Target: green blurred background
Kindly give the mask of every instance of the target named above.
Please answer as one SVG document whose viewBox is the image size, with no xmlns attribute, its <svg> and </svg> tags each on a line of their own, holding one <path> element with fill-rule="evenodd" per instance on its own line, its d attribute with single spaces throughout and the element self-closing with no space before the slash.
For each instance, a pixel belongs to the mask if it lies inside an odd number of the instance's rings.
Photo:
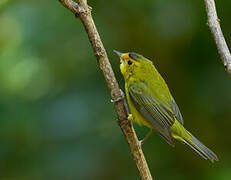
<svg viewBox="0 0 231 180">
<path fill-rule="evenodd" d="M 76 179 L 81 180 L 130 180 L 139 179 L 137 171 L 121 131 L 116 122 L 117 118 L 101 73 L 84 29 L 80 21 L 75 19 L 74 15 L 62 6 L 58 1 L 34 0 L 0 0 L 0 173 L 0 180 L 72 180 Z M 179 106 L 184 117 L 186 127 L 217 154 L 220 161 L 213 164 L 201 158 L 189 148 L 179 143 L 173 149 L 155 133 L 150 138 L 143 147 L 150 169 L 155 179 L 170 180 L 192 180 L 196 179 L 223 180 L 231 179 L 231 143 L 229 134 L 231 123 L 230 118 L 231 106 L 231 80 L 226 73 L 218 55 L 215 45 L 206 23 L 206 15 L 203 1 L 195 0 L 112 0 L 88 1 L 93 8 L 94 19 L 121 87 L 123 89 L 123 79 L 119 71 L 119 61 L 112 51 L 114 49 L 124 52 L 131 51 L 139 52 L 152 60 L 167 82 L 172 93 Z M 231 1 L 221 0 L 217 2 L 218 12 L 227 43 L 231 45 L 231 14 L 230 10 Z M 149 131 L 144 127 L 135 126 L 139 138 L 143 137 Z"/>
</svg>

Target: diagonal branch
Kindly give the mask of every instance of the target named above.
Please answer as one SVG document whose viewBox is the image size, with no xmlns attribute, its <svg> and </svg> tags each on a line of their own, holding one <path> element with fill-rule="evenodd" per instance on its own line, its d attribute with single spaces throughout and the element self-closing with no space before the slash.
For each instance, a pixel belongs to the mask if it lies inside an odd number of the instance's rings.
<svg viewBox="0 0 231 180">
<path fill-rule="evenodd" d="M 206 6 L 206 10 L 208 19 L 208 24 L 217 46 L 219 54 L 220 54 L 221 58 L 222 61 L 228 74 L 231 76 L 231 57 L 230 52 L 227 45 L 221 29 L 220 24 L 220 20 L 218 19 L 216 10 L 215 1 L 213 0 L 204 0 Z"/>
<path fill-rule="evenodd" d="M 118 123 L 130 147 L 131 153 L 136 165 L 139 172 L 140 178 L 143 180 L 152 180 L 152 177 L 144 155 L 141 148 L 138 147 L 138 140 L 135 132 L 131 122 L 127 120 L 128 114 L 126 107 L 126 103 L 123 99 L 122 95 L 121 95 L 118 83 L 115 77 L 110 63 L 108 59 L 107 54 L 104 47 L 92 17 L 91 13 L 91 9 L 88 5 L 86 0 L 79 0 L 78 3 L 71 0 L 59 0 L 61 4 L 67 8 L 79 18 L 83 24 L 87 33 L 89 39 L 91 43 L 93 50 L 103 74 L 109 91 L 113 100 L 119 100 L 114 103 L 115 109 L 117 113 L 118 119 Z"/>
</svg>

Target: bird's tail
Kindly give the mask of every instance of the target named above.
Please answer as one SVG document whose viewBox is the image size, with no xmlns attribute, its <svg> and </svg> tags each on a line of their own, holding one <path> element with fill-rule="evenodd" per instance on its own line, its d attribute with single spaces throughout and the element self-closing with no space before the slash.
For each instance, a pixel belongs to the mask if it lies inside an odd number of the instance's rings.
<svg viewBox="0 0 231 180">
<path fill-rule="evenodd" d="M 189 132 L 186 129 L 187 133 L 192 137 L 190 138 L 182 138 L 181 136 L 181 141 L 186 144 L 188 145 L 195 151 L 205 159 L 209 159 L 211 162 L 218 161 L 218 158 L 215 153 L 214 153 L 204 145 L 196 138 Z"/>
<path fill-rule="evenodd" d="M 205 159 L 209 159 L 211 162 L 218 161 L 218 159 L 215 153 L 214 153 L 204 145 L 197 139 L 188 131 L 177 121 L 176 120 L 172 127 L 172 134 L 173 138 L 174 138 L 180 141 L 189 146 L 200 155 Z"/>
</svg>

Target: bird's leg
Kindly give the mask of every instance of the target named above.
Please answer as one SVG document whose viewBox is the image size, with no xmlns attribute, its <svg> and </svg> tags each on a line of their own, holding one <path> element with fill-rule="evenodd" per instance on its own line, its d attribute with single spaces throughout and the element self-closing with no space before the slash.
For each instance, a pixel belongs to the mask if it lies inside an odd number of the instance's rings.
<svg viewBox="0 0 231 180">
<path fill-rule="evenodd" d="M 153 129 L 150 129 L 149 133 L 144 137 L 144 139 L 138 141 L 138 147 L 141 147 L 148 138 L 149 138 L 153 131 Z"/>
<path fill-rule="evenodd" d="M 111 101 L 113 103 L 126 99 L 125 98 L 125 97 L 123 92 L 120 88 L 121 97 L 118 98 L 113 100 L 112 98 Z"/>
<path fill-rule="evenodd" d="M 141 140 L 138 140 L 138 147 L 140 148 L 145 141 L 149 138 L 153 131 L 153 129 L 150 129 L 149 133 Z M 131 113 L 130 115 L 129 113 L 128 120 L 133 121 L 134 121 L 134 118 Z"/>
<path fill-rule="evenodd" d="M 124 101 L 125 107 L 128 113 L 131 113 L 130 112 L 126 101 L 125 96 L 122 90 L 120 88 L 121 97 L 117 99 L 113 100 L 112 98 L 111 101 L 113 103 L 115 103 L 122 100 Z M 129 114 L 129 115 L 130 115 L 131 114 Z"/>
</svg>

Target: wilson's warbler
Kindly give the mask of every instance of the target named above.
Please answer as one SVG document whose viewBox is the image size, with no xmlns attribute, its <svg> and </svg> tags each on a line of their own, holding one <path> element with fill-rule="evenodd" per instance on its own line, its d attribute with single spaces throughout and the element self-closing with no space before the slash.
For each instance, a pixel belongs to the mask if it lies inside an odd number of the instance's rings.
<svg viewBox="0 0 231 180">
<path fill-rule="evenodd" d="M 151 61 L 139 54 L 133 52 L 129 53 L 121 53 L 117 51 L 113 51 L 120 57 L 120 70 L 124 77 L 125 83 L 125 87 L 126 95 L 129 107 L 132 115 L 129 115 L 129 120 L 133 120 L 139 124 L 147 126 L 151 129 L 150 133 L 141 141 L 139 145 L 141 145 L 144 141 L 151 133 L 153 129 L 158 132 L 161 137 L 170 145 L 174 146 L 174 139 L 178 140 L 183 143 L 188 145 L 200 155 L 204 158 L 209 160 L 213 162 L 218 160 L 217 156 L 209 149 L 206 147 L 189 132 L 183 127 L 183 119 L 178 107 L 176 103 L 169 90 L 167 85 Z"/>
</svg>

